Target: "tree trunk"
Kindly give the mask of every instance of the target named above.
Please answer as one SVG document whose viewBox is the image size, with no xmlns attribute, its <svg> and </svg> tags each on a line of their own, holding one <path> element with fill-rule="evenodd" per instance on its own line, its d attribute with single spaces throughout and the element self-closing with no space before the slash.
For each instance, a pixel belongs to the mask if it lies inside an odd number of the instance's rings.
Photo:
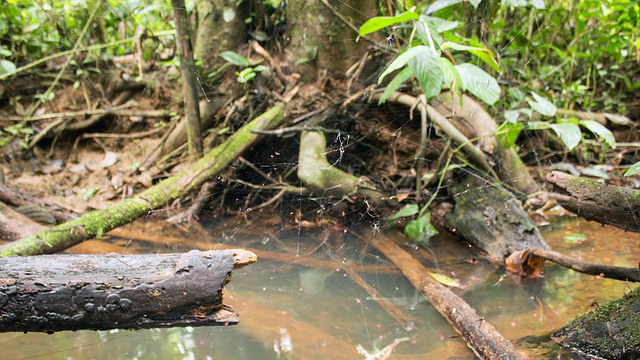
<svg viewBox="0 0 640 360">
<path fill-rule="evenodd" d="M 283 122 L 284 104 L 278 104 L 237 131 L 224 142 L 209 152 L 202 158 L 188 168 L 133 197 L 127 199 L 105 209 L 92 212 L 74 220 L 59 225 L 50 230 L 44 231 L 32 236 L 3 246 L 0 250 L 0 257 L 41 254 L 58 252 L 92 237 L 99 237 L 110 230 L 128 223 L 146 214 L 151 210 L 161 207 L 184 195 L 201 185 L 210 178 L 225 168 L 232 161 L 254 143 L 259 137 L 253 130 L 262 130 L 273 129 Z"/>
<path fill-rule="evenodd" d="M 329 69 L 337 74 L 342 74 L 360 59 L 367 45 L 364 41 L 354 42 L 358 35 L 357 28 L 369 18 L 378 15 L 378 0 L 310 0 L 308 1 L 291 1 L 287 3 L 287 20 L 288 42 L 286 53 L 287 62 L 293 64 L 306 62 L 300 66 L 296 66 L 295 70 L 301 73 L 304 79 L 311 80 L 315 78 L 317 68 L 324 69 Z M 357 29 L 352 28 L 335 14 L 340 14 Z"/>
<path fill-rule="evenodd" d="M 552 195 L 561 206 L 577 215 L 589 220 L 611 225 L 629 231 L 640 232 L 640 191 L 624 187 L 609 185 L 590 179 L 570 175 L 565 173 L 555 171 L 547 176 L 546 180 L 552 185 L 554 193 Z"/>
<path fill-rule="evenodd" d="M 257 261 L 255 254 L 244 250 L 223 250 L 202 252 L 194 250 L 184 254 L 136 255 L 113 254 L 97 255 L 67 255 L 23 257 L 0 259 L 2 274 L 0 290 L 0 332 L 21 331 L 54 332 L 68 330 L 81 330 L 134 329 L 181 326 L 224 325 L 238 323 L 238 318 L 231 308 L 223 305 L 222 288 L 230 279 L 232 269 Z"/>
<path fill-rule="evenodd" d="M 185 3 L 185 0 L 172 0 L 172 4 L 174 12 L 174 20 L 176 25 L 177 37 L 177 54 L 180 60 L 180 71 L 183 84 L 183 94 L 186 118 L 182 120 L 187 122 L 187 141 L 190 159 L 193 163 L 202 156 L 202 135 L 198 99 L 198 92 L 196 84 L 197 78 L 195 71 L 196 69 L 193 56 L 192 44 Z"/>
</svg>

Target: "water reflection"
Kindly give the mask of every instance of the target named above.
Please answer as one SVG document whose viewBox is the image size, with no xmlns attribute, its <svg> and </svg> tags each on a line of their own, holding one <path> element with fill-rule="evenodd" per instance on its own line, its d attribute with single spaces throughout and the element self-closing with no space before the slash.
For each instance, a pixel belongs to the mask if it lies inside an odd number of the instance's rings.
<svg viewBox="0 0 640 360">
<path fill-rule="evenodd" d="M 290 359 L 308 358 L 359 359 L 356 349 L 357 344 L 371 354 L 396 341 L 408 336 L 409 341 L 399 342 L 390 358 L 442 358 L 471 359 L 473 355 L 441 316 L 417 295 L 409 282 L 400 275 L 374 271 L 360 272 L 361 277 L 377 292 L 374 297 L 357 285 L 341 267 L 342 258 L 352 262 L 356 270 L 360 264 L 381 264 L 384 260 L 358 240 L 344 235 L 339 252 L 328 249 L 326 259 L 339 258 L 334 269 L 309 267 L 264 259 L 235 273 L 226 296 L 242 317 L 239 325 L 228 327 L 186 328 L 128 331 L 85 331 L 44 334 L 0 334 L 6 358 L 15 359 L 247 359 Z M 432 251 L 437 256 L 440 270 L 460 280 L 465 287 L 457 292 L 488 321 L 532 358 L 562 358 L 568 356 L 555 350 L 546 335 L 572 318 L 615 296 L 619 296 L 633 288 L 629 284 L 580 274 L 549 263 L 545 266 L 545 277 L 518 284 L 502 270 L 477 259 L 465 245 L 452 239 L 441 238 L 432 240 Z M 545 239 L 557 251 L 590 261 L 627 266 L 636 266 L 640 236 L 597 224 L 574 219 L 544 233 Z M 394 304 L 409 320 L 407 324 L 398 324 L 377 304 L 382 297 Z M 278 244 L 293 242 L 302 250 L 315 248 L 319 243 L 314 237 L 293 239 L 280 238 Z M 434 267 L 430 252 L 407 247 L 429 267 Z M 257 246 L 254 237 L 245 241 L 236 234 L 233 246 Z M 583 233 L 581 242 L 572 242 L 567 234 Z"/>
</svg>

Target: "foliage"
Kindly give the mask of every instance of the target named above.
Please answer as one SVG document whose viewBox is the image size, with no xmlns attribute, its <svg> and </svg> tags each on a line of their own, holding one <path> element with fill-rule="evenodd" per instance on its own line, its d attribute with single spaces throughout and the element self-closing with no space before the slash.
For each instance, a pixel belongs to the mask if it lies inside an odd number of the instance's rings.
<svg viewBox="0 0 640 360">
<path fill-rule="evenodd" d="M 416 78 L 424 94 L 430 99 L 440 94 L 444 87 L 449 89 L 459 94 L 464 90 L 469 91 L 477 97 L 490 105 L 495 104 L 500 95 L 500 88 L 495 78 L 474 64 L 464 63 L 455 65 L 442 53 L 446 50 L 470 53 L 494 69 L 498 68 L 491 51 L 455 31 L 463 25 L 456 21 L 450 21 L 434 15 L 433 13 L 447 7 L 462 2 L 458 1 L 439 0 L 428 7 L 424 7 L 420 10 L 413 8 L 392 17 L 374 17 L 363 24 L 360 28 L 359 35 L 363 36 L 383 29 L 390 26 L 396 29 L 404 23 L 412 22 L 412 31 L 407 42 L 408 46 L 392 61 L 378 79 L 379 84 L 389 75 L 401 69 L 387 86 L 380 101 L 384 102 L 398 87 L 412 76 Z"/>
</svg>

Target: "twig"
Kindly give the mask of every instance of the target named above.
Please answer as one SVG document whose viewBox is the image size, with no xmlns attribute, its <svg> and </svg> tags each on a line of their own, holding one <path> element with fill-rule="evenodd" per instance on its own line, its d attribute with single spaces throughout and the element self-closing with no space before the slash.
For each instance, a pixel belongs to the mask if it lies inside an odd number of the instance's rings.
<svg viewBox="0 0 640 360">
<path fill-rule="evenodd" d="M 165 130 L 163 126 L 146 131 L 133 133 L 131 134 L 124 134 L 102 133 L 86 133 L 82 135 L 82 139 L 91 138 L 126 138 L 124 139 L 141 138 L 146 137 Z"/>
<path fill-rule="evenodd" d="M 132 117 L 142 117 L 153 118 L 170 117 L 175 115 L 176 111 L 166 110 L 150 110 L 146 111 L 140 110 L 124 110 L 124 108 L 133 106 L 129 104 L 124 104 L 124 105 L 111 109 L 104 109 L 88 110 L 73 112 L 68 112 L 45 114 L 28 117 L 12 116 L 3 118 L 3 120 L 10 121 L 23 121 L 28 122 L 71 117 L 80 117 L 108 113 L 115 116 Z"/>
</svg>

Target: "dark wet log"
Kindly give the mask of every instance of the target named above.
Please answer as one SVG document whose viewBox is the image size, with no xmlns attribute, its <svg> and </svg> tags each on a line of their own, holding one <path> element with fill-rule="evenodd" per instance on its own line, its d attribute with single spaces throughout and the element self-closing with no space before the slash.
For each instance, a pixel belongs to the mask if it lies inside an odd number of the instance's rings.
<svg viewBox="0 0 640 360">
<path fill-rule="evenodd" d="M 640 287 L 621 298 L 612 301 L 599 307 L 594 311 L 580 316 L 564 327 L 552 334 L 551 338 L 562 346 L 586 359 L 640 359 L 640 342 L 638 338 L 640 331 Z"/>
<path fill-rule="evenodd" d="M 499 264 L 503 264 L 506 258 L 513 252 L 532 248 L 549 249 L 535 224 L 522 207 L 521 203 L 514 195 L 499 184 L 492 183 L 474 174 L 468 174 L 453 180 L 447 188 L 450 195 L 455 201 L 454 210 L 445 215 L 445 220 L 449 229 L 457 234 L 485 253 L 490 260 Z"/>
<path fill-rule="evenodd" d="M 120 254 L 88 255 L 63 255 L 4 258 L 0 262 L 0 332 L 52 332 L 68 330 L 79 330 L 134 329 L 185 326 L 224 325 L 238 323 L 238 315 L 222 302 L 222 288 L 230 279 L 232 269 L 255 261 L 257 257 L 253 253 L 243 250 L 208 251 L 204 252 L 194 250 L 183 254 L 130 255 Z"/>
<path fill-rule="evenodd" d="M 521 251 L 515 252 L 508 257 L 507 261 L 508 267 L 512 270 L 520 272 L 531 262 L 536 263 L 536 258 L 541 261 L 548 260 L 560 265 L 581 273 L 609 278 L 618 280 L 634 282 L 640 282 L 640 269 L 609 265 L 596 264 L 583 261 L 550 250 L 536 249 L 529 249 Z"/>
<path fill-rule="evenodd" d="M 565 173 L 554 171 L 548 175 L 546 179 L 552 186 L 554 192 L 552 195 L 561 206 L 568 210 L 585 219 L 615 226 L 628 231 L 640 232 L 640 191 L 624 187 L 609 185 L 590 179 L 570 175 Z"/>
<path fill-rule="evenodd" d="M 481 359 L 521 359 L 520 355 L 513 345 L 494 329 L 492 325 L 478 315 L 472 307 L 448 288 L 436 281 L 432 277 L 422 264 L 392 240 L 380 234 L 371 238 L 368 242 L 400 268 L 405 277 L 409 280 L 425 299 L 429 301 L 440 314 L 445 318 L 460 335 L 475 354 Z"/>
</svg>

